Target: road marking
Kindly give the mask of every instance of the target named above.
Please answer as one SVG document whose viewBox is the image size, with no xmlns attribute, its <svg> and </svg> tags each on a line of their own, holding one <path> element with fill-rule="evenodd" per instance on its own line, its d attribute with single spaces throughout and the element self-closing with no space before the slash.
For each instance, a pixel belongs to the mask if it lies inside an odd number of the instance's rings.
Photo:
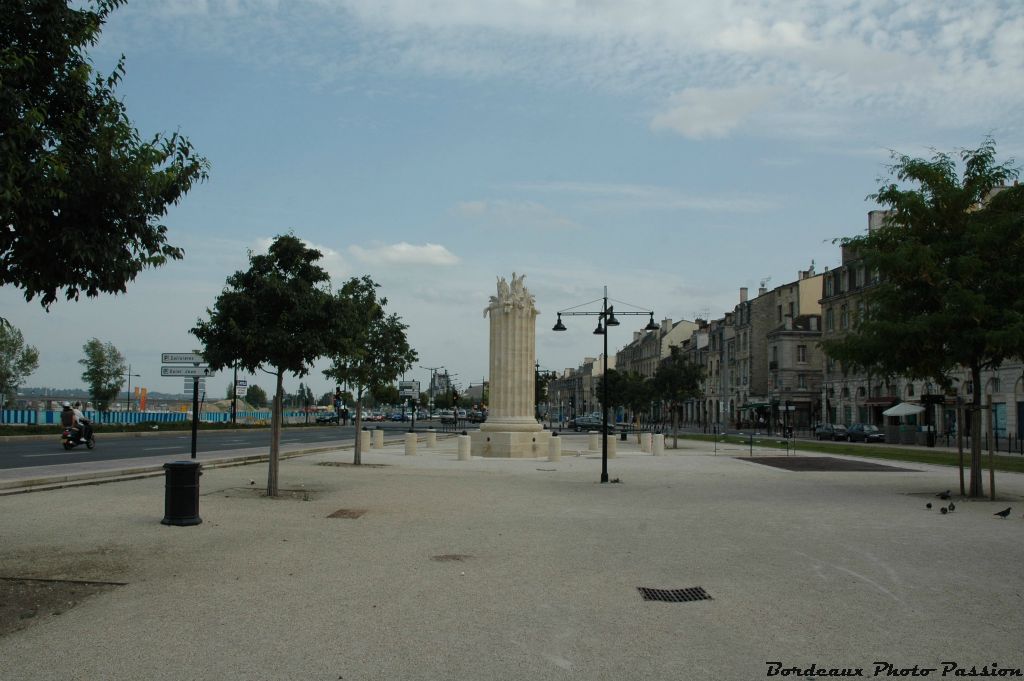
<svg viewBox="0 0 1024 681">
<path fill-rule="evenodd" d="M 25 458 L 45 457 L 50 456 L 59 456 L 64 455 L 69 453 L 66 451 L 64 452 L 55 453 L 37 454 L 31 454 L 21 455 Z"/>
</svg>

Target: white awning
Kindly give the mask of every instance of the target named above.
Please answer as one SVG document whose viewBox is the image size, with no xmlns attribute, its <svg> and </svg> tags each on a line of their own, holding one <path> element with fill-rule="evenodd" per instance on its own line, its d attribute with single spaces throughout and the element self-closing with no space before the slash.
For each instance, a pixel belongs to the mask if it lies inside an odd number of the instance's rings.
<svg viewBox="0 0 1024 681">
<path fill-rule="evenodd" d="M 926 410 L 922 406 L 906 402 L 902 402 L 882 412 L 884 416 L 899 417 L 918 414 Z"/>
</svg>

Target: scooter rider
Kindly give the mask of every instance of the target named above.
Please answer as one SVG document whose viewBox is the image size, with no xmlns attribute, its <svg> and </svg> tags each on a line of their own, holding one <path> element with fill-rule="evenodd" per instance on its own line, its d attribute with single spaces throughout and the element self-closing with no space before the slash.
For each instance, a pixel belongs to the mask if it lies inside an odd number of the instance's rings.
<svg viewBox="0 0 1024 681">
<path fill-rule="evenodd" d="M 73 408 L 73 412 L 78 423 L 81 427 L 82 433 L 82 440 L 87 441 L 92 440 L 92 429 L 90 421 L 84 417 L 84 415 L 81 409 L 81 402 L 76 402 Z"/>
</svg>

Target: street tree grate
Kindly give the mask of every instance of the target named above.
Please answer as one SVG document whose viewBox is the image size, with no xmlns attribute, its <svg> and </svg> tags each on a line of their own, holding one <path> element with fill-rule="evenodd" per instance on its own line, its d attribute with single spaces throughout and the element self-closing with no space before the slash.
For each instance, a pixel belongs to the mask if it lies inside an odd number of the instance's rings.
<svg viewBox="0 0 1024 681">
<path fill-rule="evenodd" d="M 712 600 L 712 597 L 701 587 L 695 587 L 669 590 L 644 587 L 637 587 L 645 601 L 676 602 L 687 602 L 703 600 Z"/>
<path fill-rule="evenodd" d="M 471 555 L 465 554 L 444 554 L 440 555 L 431 556 L 431 560 L 439 562 L 457 562 L 466 560 L 473 557 Z"/>
<path fill-rule="evenodd" d="M 340 509 L 328 515 L 327 518 L 336 518 L 357 519 L 366 513 L 366 510 L 362 509 Z"/>
</svg>

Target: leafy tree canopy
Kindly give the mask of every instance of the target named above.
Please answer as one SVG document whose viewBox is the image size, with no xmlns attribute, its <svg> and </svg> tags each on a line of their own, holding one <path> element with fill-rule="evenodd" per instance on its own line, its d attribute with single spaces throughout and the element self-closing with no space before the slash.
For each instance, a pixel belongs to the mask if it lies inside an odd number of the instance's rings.
<svg viewBox="0 0 1024 681">
<path fill-rule="evenodd" d="M 267 406 L 268 402 L 267 396 L 264 390 L 257 385 L 252 385 L 247 387 L 245 401 L 255 407 L 261 408 Z"/>
<path fill-rule="evenodd" d="M 0 285 L 13 285 L 23 290 L 27 301 L 37 297 L 46 308 L 62 294 L 68 299 L 123 291 L 141 270 L 184 257 L 181 249 L 167 244 L 166 228 L 157 221 L 197 183 L 207 177 L 208 161 L 197 155 L 188 139 L 176 133 L 143 141 L 114 92 L 124 73 L 124 57 L 107 78 L 95 75 L 84 49 L 96 43 L 106 17 L 125 0 L 98 0 L 92 8 L 73 9 L 66 0 L 0 0 L 0 195 Z"/>
<path fill-rule="evenodd" d="M 9 325 L 0 324 L 0 406 L 13 398 L 24 379 L 38 368 L 39 355 L 35 347 L 25 344 L 23 335 L 20 330 Z"/>
<path fill-rule="evenodd" d="M 81 378 L 88 384 L 92 400 L 97 410 L 106 411 L 119 392 L 124 382 L 127 366 L 124 357 L 111 342 L 103 342 L 93 337 L 83 345 L 84 357 L 78 361 L 85 367 Z"/>
</svg>

